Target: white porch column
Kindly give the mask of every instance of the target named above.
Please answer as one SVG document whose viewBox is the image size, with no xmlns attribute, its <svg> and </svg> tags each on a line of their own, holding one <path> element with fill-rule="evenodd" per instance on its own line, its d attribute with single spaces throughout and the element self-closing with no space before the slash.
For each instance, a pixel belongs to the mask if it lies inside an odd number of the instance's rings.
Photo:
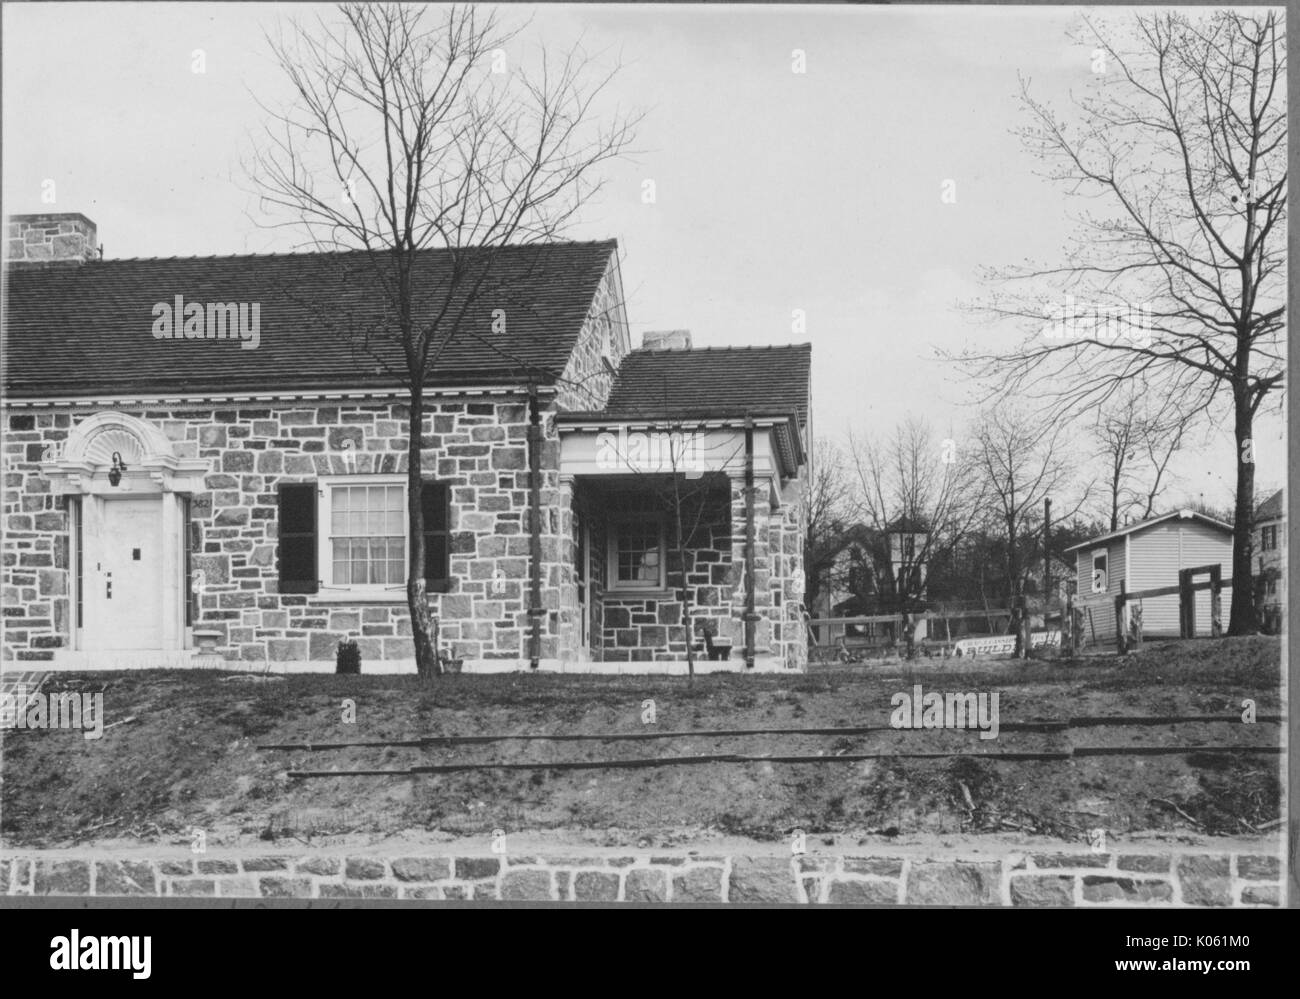
<svg viewBox="0 0 1300 999">
<path fill-rule="evenodd" d="M 160 580 L 161 643 L 164 650 L 180 650 L 183 646 L 183 594 L 179 585 L 182 570 L 179 540 L 180 524 L 180 501 L 176 494 L 164 491 L 161 498 L 161 512 L 162 526 Z"/>
</svg>

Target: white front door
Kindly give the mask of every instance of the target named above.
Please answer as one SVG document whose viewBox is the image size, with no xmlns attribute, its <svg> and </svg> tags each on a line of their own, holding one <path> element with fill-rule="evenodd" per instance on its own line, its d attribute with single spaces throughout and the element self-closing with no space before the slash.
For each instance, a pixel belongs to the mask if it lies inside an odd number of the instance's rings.
<svg viewBox="0 0 1300 999">
<path fill-rule="evenodd" d="M 163 496 L 144 498 L 111 498 L 100 503 L 100 523 L 86 525 L 83 570 L 87 623 L 94 622 L 94 634 L 86 636 L 89 650 L 154 650 L 163 648 L 164 611 L 163 606 Z"/>
</svg>

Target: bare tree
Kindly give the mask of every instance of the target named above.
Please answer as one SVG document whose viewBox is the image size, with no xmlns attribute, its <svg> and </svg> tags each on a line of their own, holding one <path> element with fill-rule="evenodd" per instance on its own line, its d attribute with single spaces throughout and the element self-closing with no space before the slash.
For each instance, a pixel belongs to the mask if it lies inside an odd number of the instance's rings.
<svg viewBox="0 0 1300 999">
<path fill-rule="evenodd" d="M 1032 123 L 1021 132 L 1026 148 L 1046 163 L 1046 175 L 1086 202 L 1077 236 L 1058 265 L 1032 265 L 990 273 L 1000 287 L 978 310 L 991 319 L 1021 319 L 1036 332 L 1007 353 L 972 355 L 976 376 L 995 378 L 999 396 L 1038 401 L 1049 420 L 1089 412 L 1139 374 L 1164 395 L 1179 395 L 1189 408 L 1232 424 L 1237 449 L 1233 563 L 1234 592 L 1229 635 L 1254 631 L 1249 529 L 1254 500 L 1253 422 L 1263 402 L 1284 380 L 1286 171 L 1285 45 L 1282 15 L 1278 11 L 1181 13 L 1164 10 L 1134 15 L 1127 31 L 1084 20 L 1083 42 L 1094 47 L 1096 92 L 1077 99 L 1068 119 L 1033 97 L 1025 80 L 1020 94 Z"/>
<path fill-rule="evenodd" d="M 824 439 L 815 444 L 817 460 L 809 485 L 807 507 L 807 523 L 804 545 L 804 603 L 810 614 L 816 614 L 817 602 L 824 591 L 832 595 L 845 581 L 840 567 L 841 557 L 856 538 L 851 526 L 852 506 L 848 463 L 841 450 Z"/>
<path fill-rule="evenodd" d="M 1182 410 L 1177 399 L 1167 396 L 1162 398 L 1150 392 L 1143 379 L 1123 387 L 1099 412 L 1093 434 L 1099 446 L 1098 457 L 1104 464 L 1109 530 L 1119 529 L 1121 517 L 1133 514 L 1139 520 L 1153 516 L 1160 493 L 1168 483 L 1169 464 L 1181 447 L 1191 424 L 1191 416 Z"/>
<path fill-rule="evenodd" d="M 908 523 L 920 529 L 921 545 L 905 555 L 899 572 L 887 548 L 868 561 L 875 592 L 889 594 L 904 619 L 904 632 L 910 635 L 911 614 L 925 591 L 924 568 L 941 555 L 951 553 L 983 515 L 980 478 L 974 449 L 959 446 L 954 439 L 940 440 L 925 421 L 908 416 L 885 441 L 850 437 L 850 456 L 855 480 L 852 500 L 858 523 L 882 544 L 890 529 Z"/>
<path fill-rule="evenodd" d="M 1006 570 L 1013 623 L 1017 636 L 1016 654 L 1024 656 L 1024 617 L 1020 603 L 1030 571 L 1042 552 L 1042 512 L 1044 499 L 1060 496 L 1072 482 L 1073 470 L 1063 447 L 1064 435 L 1060 425 L 1045 424 L 1023 413 L 999 407 L 986 412 L 975 432 L 975 458 L 990 507 L 988 529 L 1000 534 L 1005 547 Z M 1085 501 L 1081 498 L 1076 505 L 1057 514 L 1063 521 L 1074 517 Z"/>
<path fill-rule="evenodd" d="M 576 47 L 555 60 L 543 52 L 536 71 L 505 66 L 507 53 L 517 55 L 516 33 L 501 28 L 494 13 L 482 8 L 351 4 L 340 6 L 341 22 L 294 23 L 291 41 L 267 39 L 296 96 L 288 110 L 269 110 L 265 138 L 249 169 L 264 211 L 304 234 L 314 249 L 362 251 L 367 270 L 364 294 L 379 299 L 379 315 L 358 328 L 328 328 L 358 339 L 367 356 L 406 387 L 409 399 L 407 517 L 410 542 L 406 589 L 418 668 L 424 676 L 440 672 L 435 621 L 426 597 L 421 467 L 426 390 L 434 383 L 443 351 L 458 337 L 482 337 L 482 313 L 509 287 L 500 262 L 516 246 L 557 241 L 600 186 L 599 167 L 628 151 L 637 119 L 617 113 L 603 122 L 595 110 L 615 71 L 594 76 L 592 62 Z M 446 258 L 434 281 L 420 265 L 423 253 L 440 249 Z"/>
</svg>

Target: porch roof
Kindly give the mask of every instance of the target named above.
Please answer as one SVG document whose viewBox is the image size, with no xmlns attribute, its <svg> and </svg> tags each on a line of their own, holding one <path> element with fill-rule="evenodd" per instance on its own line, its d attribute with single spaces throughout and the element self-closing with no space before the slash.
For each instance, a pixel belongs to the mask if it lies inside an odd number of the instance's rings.
<svg viewBox="0 0 1300 999">
<path fill-rule="evenodd" d="M 642 431 L 677 433 L 705 432 L 713 430 L 743 430 L 748 420 L 757 429 L 771 433 L 775 452 L 780 459 L 782 475 L 786 478 L 796 476 L 800 465 L 807 460 L 795 412 L 764 411 L 762 415 L 728 413 L 709 408 L 698 408 L 673 414 L 640 412 L 633 414 L 606 411 L 564 412 L 556 415 L 556 424 L 561 432 Z"/>
<path fill-rule="evenodd" d="M 609 414 L 638 415 L 652 414 L 681 420 L 705 415 L 736 416 L 748 413 L 793 411 L 799 428 L 807 426 L 810 388 L 811 344 L 677 349 L 639 349 L 628 354 L 619 365 L 605 409 Z"/>
</svg>

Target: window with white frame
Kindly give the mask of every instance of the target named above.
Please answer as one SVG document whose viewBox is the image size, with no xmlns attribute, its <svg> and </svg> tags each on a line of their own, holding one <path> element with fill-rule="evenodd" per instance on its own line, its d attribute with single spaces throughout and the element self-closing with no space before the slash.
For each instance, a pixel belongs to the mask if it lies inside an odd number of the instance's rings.
<svg viewBox="0 0 1300 999">
<path fill-rule="evenodd" d="M 1092 574 L 1091 589 L 1093 593 L 1104 593 L 1107 589 L 1107 553 L 1105 549 L 1092 552 Z"/>
<path fill-rule="evenodd" d="M 666 585 L 664 579 L 665 563 L 663 518 L 655 515 L 644 515 L 639 517 L 617 520 L 611 523 L 609 576 L 611 589 L 660 589 Z"/>
<path fill-rule="evenodd" d="M 323 563 L 326 584 L 338 587 L 387 587 L 404 585 L 406 576 L 405 486 L 401 479 L 356 481 L 356 476 L 342 482 L 323 481 L 322 512 L 321 522 L 325 528 Z"/>
<path fill-rule="evenodd" d="M 411 547 L 408 534 L 407 487 L 405 475 L 350 475 L 324 477 L 314 482 L 280 484 L 278 535 L 279 584 L 281 593 L 315 593 L 320 588 L 348 593 L 392 594 L 405 586 Z M 448 483 L 425 478 L 421 487 L 425 557 L 425 581 L 430 592 L 447 592 L 454 583 L 449 573 L 450 519 Z"/>
</svg>

